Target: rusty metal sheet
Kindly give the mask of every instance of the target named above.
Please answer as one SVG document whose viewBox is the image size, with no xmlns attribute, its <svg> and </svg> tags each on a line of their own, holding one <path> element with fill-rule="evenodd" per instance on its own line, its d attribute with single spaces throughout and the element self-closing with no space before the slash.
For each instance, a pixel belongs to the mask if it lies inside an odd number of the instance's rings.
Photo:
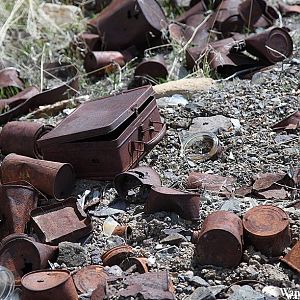
<svg viewBox="0 0 300 300">
<path fill-rule="evenodd" d="M 243 228 L 241 219 L 238 216 L 231 212 L 225 211 L 218 211 L 210 214 L 204 221 L 200 230 L 193 233 L 193 241 L 196 245 L 195 253 L 197 257 L 199 264 L 204 265 L 212 265 L 230 268 L 237 266 L 241 261 L 243 250 Z"/>
<path fill-rule="evenodd" d="M 291 241 L 291 235 L 289 227 L 289 219 L 287 214 L 281 209 L 275 206 L 267 205 L 259 205 L 247 211 L 243 218 L 243 224 L 245 232 L 245 235 L 248 240 L 255 248 L 263 253 L 263 254 L 271 256 L 277 256 L 281 255 L 284 249 L 290 245 Z"/>
<path fill-rule="evenodd" d="M 150 214 L 162 211 L 174 212 L 184 219 L 193 220 L 199 220 L 200 202 L 200 195 L 195 193 L 188 193 L 179 191 L 171 188 L 163 187 L 152 187 L 150 191 L 149 196 L 146 202 L 144 207 L 144 211 L 146 214 Z"/>
<path fill-rule="evenodd" d="M 186 23 L 187 20 L 191 17 L 198 14 L 202 14 L 207 11 L 207 8 L 204 2 L 205 1 L 202 1 L 194 5 L 189 9 L 176 18 L 176 21 L 182 23 Z"/>
<path fill-rule="evenodd" d="M 273 64 L 277 62 L 281 61 L 290 56 L 291 56 L 293 49 L 293 42 L 291 37 L 287 31 L 281 28 L 277 27 L 275 28 L 269 29 L 257 34 L 254 34 L 245 39 L 246 45 L 246 50 L 253 55 L 259 57 L 263 62 Z"/>
<path fill-rule="evenodd" d="M 282 15 L 287 16 L 293 14 L 300 14 L 300 5 L 289 5 L 285 3 L 281 2 L 278 3 L 278 8 Z"/>
<path fill-rule="evenodd" d="M 23 90 L 24 86 L 24 84 L 23 80 L 21 80 L 19 76 L 19 72 L 17 69 L 9 67 L 10 68 L 5 68 L 1 70 L 0 71 L 0 88 L 15 87 L 20 90 Z"/>
<path fill-rule="evenodd" d="M 259 191 L 264 190 L 269 188 L 275 183 L 277 183 L 281 181 L 286 177 L 286 173 L 282 172 L 277 172 L 279 173 L 262 173 L 258 174 L 253 177 L 254 181 L 253 188 L 254 190 Z"/>
<path fill-rule="evenodd" d="M 18 117 L 23 114 L 25 114 L 34 109 L 40 106 L 45 105 L 52 104 L 62 100 L 67 99 L 71 96 L 77 93 L 78 89 L 78 83 L 77 70 L 74 66 L 66 64 L 56 63 L 52 63 L 44 65 L 44 73 L 46 77 L 51 78 L 56 78 L 60 79 L 63 83 L 53 88 L 48 90 L 42 91 L 38 94 L 31 97 L 17 106 L 12 108 L 7 111 L 0 114 L 0 125 L 9 121 L 13 118 Z"/>
<path fill-rule="evenodd" d="M 72 190 L 75 183 L 75 174 L 73 168 L 70 164 L 35 159 L 11 153 L 4 158 L 1 165 L 2 183 L 7 184 L 24 181 L 29 183 L 39 190 L 57 199 L 64 199 L 70 196 Z"/>
<path fill-rule="evenodd" d="M 5 155 L 11 153 L 15 153 L 17 154 L 35 158 L 42 158 L 41 152 L 37 144 L 37 140 L 45 134 L 49 132 L 54 128 L 50 125 L 44 125 L 41 123 L 36 122 L 20 121 L 13 121 L 6 124 L 2 129 L 0 133 L 0 145 L 1 153 Z M 18 143 L 15 143 L 17 139 Z"/>
<path fill-rule="evenodd" d="M 136 300 L 138 296 L 142 296 L 146 300 L 175 300 L 174 287 L 167 271 L 162 271 L 158 272 L 150 272 L 142 274 L 136 275 L 130 275 L 125 278 L 125 284 L 128 286 L 124 289 L 119 291 L 119 296 L 124 297 L 134 297 Z"/>
<path fill-rule="evenodd" d="M 132 247 L 131 247 L 127 245 L 120 245 L 109 250 L 102 254 L 101 258 L 104 266 L 110 266 L 117 265 L 121 264 L 122 261 L 129 257 L 133 255 Z"/>
<path fill-rule="evenodd" d="M 24 234 L 11 234 L 2 240 L 0 244 L 0 264 L 4 266 L 10 270 L 14 274 L 16 285 L 19 285 L 21 280 L 22 276 L 31 271 L 46 268 L 48 265 L 48 261 L 53 261 L 56 257 L 58 253 L 58 247 L 51 246 L 43 244 L 37 242 L 32 238 Z"/>
<path fill-rule="evenodd" d="M 134 257 L 130 257 L 123 260 L 123 261 L 120 265 L 123 271 L 128 272 L 134 273 L 137 272 L 141 274 L 145 273 L 149 271 L 148 269 L 147 262 L 147 258 L 141 257 L 138 258 Z"/>
<path fill-rule="evenodd" d="M 31 211 L 37 207 L 38 199 L 38 194 L 36 190 L 29 186 L 25 186 L 14 184 L 8 185 L 0 185 L 0 215 L 1 219 L 0 226 L 0 240 L 6 236 L 13 233 L 24 233 L 27 224 L 30 219 L 30 215 Z"/>
<path fill-rule="evenodd" d="M 159 4 L 154 0 L 114 0 L 102 11 L 94 18 L 88 21 L 88 24 L 95 33 L 100 33 L 102 40 L 103 48 L 107 50 L 122 50 L 134 45 L 141 49 L 146 49 L 153 41 L 161 36 L 161 30 L 167 25 L 167 21 L 163 11 Z"/>
<path fill-rule="evenodd" d="M 144 166 L 140 166 L 117 175 L 114 180 L 114 184 L 119 196 L 123 199 L 131 202 L 135 202 L 135 200 L 139 202 L 145 202 L 148 196 L 150 187 L 153 186 L 161 186 L 161 180 L 159 174 L 155 170 L 150 167 Z M 129 192 L 134 190 L 136 191 L 135 195 L 131 196 Z"/>
<path fill-rule="evenodd" d="M 238 11 L 246 26 L 253 29 L 253 25 L 259 20 L 266 10 L 266 6 L 267 6 L 266 2 L 263 0 L 245 0 L 240 3 L 238 7 Z"/>
<path fill-rule="evenodd" d="M 226 177 L 218 175 L 195 172 L 191 172 L 188 177 L 187 182 L 187 188 L 192 189 L 203 189 L 209 191 L 215 192 L 219 194 L 223 194 L 228 195 L 232 193 L 234 189 L 234 184 L 236 181 L 236 179 L 232 177 Z"/>
<path fill-rule="evenodd" d="M 100 284 L 93 292 L 91 296 L 91 300 L 101 300 L 105 299 L 106 292 L 105 291 L 105 287 L 104 287 Z"/>
<path fill-rule="evenodd" d="M 254 194 L 258 196 L 259 198 L 270 199 L 287 199 L 289 195 L 287 191 L 283 188 L 281 188 L 275 185 L 272 185 L 269 190 L 254 191 Z"/>
<path fill-rule="evenodd" d="M 295 130 L 300 127 L 300 111 L 295 111 L 295 112 L 285 118 L 272 126 L 272 129 L 275 131 L 281 131 L 286 130 L 288 131 Z"/>
<path fill-rule="evenodd" d="M 91 218 L 84 213 L 76 199 L 71 198 L 64 201 L 51 205 L 41 207 L 36 209 L 31 212 L 31 220 L 34 231 L 40 241 L 46 243 L 57 244 L 64 241 L 76 242 L 77 241 L 91 233 L 93 228 Z"/>
<path fill-rule="evenodd" d="M 300 241 L 298 241 L 294 246 L 281 260 L 291 267 L 293 269 L 299 273 L 300 273 Z"/>
<path fill-rule="evenodd" d="M 155 99 L 153 95 L 153 90 L 151 86 L 144 87 L 127 91 L 115 96 L 111 96 L 83 104 L 78 108 L 49 133 L 38 140 L 44 159 L 71 163 L 76 173 L 79 178 L 85 178 L 107 180 L 111 180 L 118 174 L 136 166 L 140 160 L 162 140 L 166 131 L 166 125 L 162 123 Z M 80 153 L 85 153 L 84 157 Z M 85 118 L 88 114 L 89 118 Z"/>
<path fill-rule="evenodd" d="M 61 300 L 78 300 L 78 297 L 75 286 L 69 271 L 65 270 L 38 270 L 40 271 L 35 271 L 28 274 L 23 277 L 21 282 L 22 286 L 22 299 L 25 300 L 54 300 L 52 299 Z"/>
<path fill-rule="evenodd" d="M 108 275 L 104 272 L 103 266 L 95 265 L 92 265 L 84 267 L 78 271 L 72 276 L 73 278 L 74 283 L 77 289 L 80 293 L 87 293 L 96 290 L 99 285 L 100 285 L 105 288 Z"/>
</svg>

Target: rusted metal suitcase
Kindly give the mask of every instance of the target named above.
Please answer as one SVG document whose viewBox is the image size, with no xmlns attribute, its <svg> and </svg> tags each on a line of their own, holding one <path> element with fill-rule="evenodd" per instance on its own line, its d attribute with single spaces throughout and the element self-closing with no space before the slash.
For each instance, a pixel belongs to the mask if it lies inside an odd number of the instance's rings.
<svg viewBox="0 0 300 300">
<path fill-rule="evenodd" d="M 162 140 L 166 130 L 166 125 L 162 123 L 154 96 L 154 92 L 151 86 L 146 86 L 139 88 L 127 91 L 115 96 L 108 97 L 85 103 L 79 107 L 50 132 L 38 140 L 38 144 L 42 152 L 44 159 L 61 162 L 67 162 L 72 164 L 75 170 L 77 177 L 82 178 L 109 180 L 113 179 L 116 175 L 133 167 L 137 164 L 140 159 Z"/>
</svg>

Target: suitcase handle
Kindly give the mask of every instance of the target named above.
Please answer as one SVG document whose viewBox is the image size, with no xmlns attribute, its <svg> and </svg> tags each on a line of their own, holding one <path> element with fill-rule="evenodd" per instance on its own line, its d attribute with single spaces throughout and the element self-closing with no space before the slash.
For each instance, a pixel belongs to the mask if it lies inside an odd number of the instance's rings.
<svg viewBox="0 0 300 300">
<path fill-rule="evenodd" d="M 163 138 L 166 132 L 166 124 L 163 124 L 163 126 L 159 133 L 152 139 L 144 144 L 144 148 L 145 152 L 147 152 L 149 151 L 159 143 Z"/>
</svg>

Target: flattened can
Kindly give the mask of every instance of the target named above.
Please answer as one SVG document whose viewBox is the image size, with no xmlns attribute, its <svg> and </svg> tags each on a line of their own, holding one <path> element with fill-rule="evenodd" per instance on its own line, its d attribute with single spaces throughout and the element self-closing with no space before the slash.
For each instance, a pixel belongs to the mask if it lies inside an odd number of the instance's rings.
<svg viewBox="0 0 300 300">
<path fill-rule="evenodd" d="M 238 265 L 241 261 L 243 244 L 243 231 L 242 222 L 240 218 L 232 212 L 224 211 L 217 211 L 209 215 L 204 221 L 201 230 L 193 233 L 193 241 L 196 245 L 195 253 L 198 259 L 199 265 L 211 265 L 230 268 Z"/>
<path fill-rule="evenodd" d="M 65 270 L 41 270 L 29 273 L 23 277 L 21 281 L 22 287 L 22 300 L 54 300 L 77 300 L 78 297 L 75 286 L 69 271 Z"/>
<path fill-rule="evenodd" d="M 291 236 L 289 226 L 289 219 L 287 214 L 283 210 L 278 207 L 270 205 L 261 205 L 253 208 L 246 212 L 243 218 L 243 223 L 245 234 L 245 238 L 258 250 L 262 253 L 269 256 L 277 256 L 281 255 L 283 251 L 286 247 L 290 245 L 291 241 Z"/>
</svg>

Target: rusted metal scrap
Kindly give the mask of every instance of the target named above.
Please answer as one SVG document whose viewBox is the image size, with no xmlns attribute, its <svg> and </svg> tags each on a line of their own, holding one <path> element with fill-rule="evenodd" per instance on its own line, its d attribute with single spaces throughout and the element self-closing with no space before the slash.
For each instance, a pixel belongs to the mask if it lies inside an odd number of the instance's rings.
<svg viewBox="0 0 300 300">
<path fill-rule="evenodd" d="M 98 265 L 90 265 L 85 267 L 84 267 L 75 273 L 72 277 L 77 290 L 81 293 L 87 293 L 96 290 L 99 285 L 100 285 L 105 288 L 108 275 L 105 273 L 103 267 Z"/>
<path fill-rule="evenodd" d="M 72 95 L 76 94 L 78 90 L 78 85 L 77 70 L 74 66 L 66 64 L 60 63 L 51 63 L 49 64 L 45 64 L 44 71 L 45 77 L 50 78 L 56 78 L 60 79 L 63 83 L 51 89 L 43 91 L 29 98 L 18 105 L 14 107 L 10 108 L 6 111 L 6 110 L 0 114 L 0 124 L 6 123 L 12 119 L 28 112 L 40 106 L 54 103 L 62 100 L 67 99 Z"/>
<path fill-rule="evenodd" d="M 36 190 L 30 186 L 26 186 L 14 184 L 8 185 L 0 185 L 0 216 L 1 220 L 0 225 L 0 240 L 6 236 L 13 233 L 24 233 L 27 224 L 30 219 L 30 215 L 31 211 L 37 207 L 38 198 L 38 194 Z"/>
<path fill-rule="evenodd" d="M 113 0 L 109 5 L 94 18 L 88 21 L 88 24 L 94 32 L 101 35 L 102 43 L 106 50 L 122 50 L 134 45 L 141 49 L 147 48 L 149 44 L 161 37 L 161 30 L 167 26 L 167 21 L 163 11 L 157 1 L 153 0 Z"/>
<path fill-rule="evenodd" d="M 137 272 L 141 274 L 148 272 L 147 259 L 148 258 L 141 257 L 135 258 L 137 257 L 127 257 L 120 265 L 120 266 L 124 271 L 133 273 Z"/>
<path fill-rule="evenodd" d="M 195 172 L 191 172 L 188 177 L 187 182 L 187 188 L 190 189 L 201 189 L 209 191 L 218 193 L 219 194 L 228 195 L 232 193 L 234 189 L 234 184 L 236 181 L 236 179 L 232 177 L 226 177 L 218 175 Z"/>
<path fill-rule="evenodd" d="M 84 213 L 76 199 L 71 198 L 55 204 L 41 207 L 36 209 L 31 212 L 31 224 L 33 229 L 39 240 L 39 241 L 56 245 L 61 242 L 66 241 L 75 242 L 91 233 L 93 228 L 91 218 Z"/>
<path fill-rule="evenodd" d="M 24 88 L 24 84 L 23 80 L 19 77 L 19 72 L 17 69 L 13 68 L 5 68 L 1 70 L 0 71 L 0 88 L 14 87 L 20 90 L 23 90 Z"/>
<path fill-rule="evenodd" d="M 300 273 L 300 241 L 298 241 L 290 251 L 282 258 L 281 257 L 281 261 L 285 262 L 288 265 L 293 269 L 299 273 Z"/>
<path fill-rule="evenodd" d="M 272 129 L 276 131 L 281 131 L 285 130 L 287 131 L 291 131 L 295 130 L 300 127 L 300 111 L 296 111 L 282 120 L 272 126 Z"/>
<path fill-rule="evenodd" d="M 75 286 L 69 271 L 65 270 L 38 270 L 40 271 L 35 271 L 28 274 L 23 277 L 21 282 L 22 286 L 22 300 L 49 300 L 53 299 L 62 300 L 77 300 L 78 297 Z"/>
<path fill-rule="evenodd" d="M 212 265 L 230 268 L 237 266 L 241 262 L 243 247 L 243 228 L 241 219 L 238 216 L 231 212 L 225 211 L 218 211 L 210 214 L 204 221 L 201 230 L 193 232 L 192 242 L 196 244 L 195 253 L 197 257 L 199 264 L 204 265 Z"/>
<path fill-rule="evenodd" d="M 38 148 L 37 141 L 40 138 L 45 134 L 49 132 L 54 128 L 50 125 L 44 125 L 40 123 L 36 122 L 18 121 L 13 121 L 6 124 L 2 129 L 0 135 L 0 145 L 1 153 L 5 155 L 11 153 L 15 153 L 17 154 L 35 158 L 42 158 L 41 150 Z"/>
<path fill-rule="evenodd" d="M 247 211 L 243 218 L 243 224 L 245 232 L 245 236 L 250 243 L 258 250 L 264 254 L 270 256 L 277 256 L 281 255 L 284 249 L 290 245 L 291 241 L 291 235 L 289 225 L 289 219 L 287 214 L 281 209 L 275 206 L 267 205 L 261 205 L 253 208 Z"/>
<path fill-rule="evenodd" d="M 140 166 L 117 175 L 114 180 L 114 184 L 119 196 L 123 199 L 132 202 L 134 199 L 138 202 L 145 202 L 148 196 L 151 186 L 161 186 L 161 180 L 159 174 L 154 170 L 150 167 Z M 139 190 L 134 195 L 130 195 L 133 190 Z"/>
<path fill-rule="evenodd" d="M 188 193 L 177 190 L 171 188 L 163 187 L 152 187 L 150 191 L 149 195 L 144 207 L 144 212 L 148 214 L 156 213 L 161 211 L 174 212 L 184 219 L 193 220 L 199 220 L 200 202 L 200 195 L 196 193 Z"/>
<path fill-rule="evenodd" d="M 154 96 L 154 92 L 152 86 L 147 86 L 127 91 L 117 95 L 104 98 L 82 104 L 71 114 L 61 122 L 58 126 L 38 140 L 44 159 L 63 162 L 68 162 L 72 164 L 78 177 L 83 178 L 90 178 L 106 180 L 111 180 L 118 174 L 131 168 L 136 166 L 141 159 L 161 141 L 165 134 L 166 130 L 166 125 L 162 123 Z M 84 157 L 80 153 L 85 153 Z"/>
<path fill-rule="evenodd" d="M 48 261 L 53 261 L 56 257 L 58 253 L 58 247 L 51 246 L 43 244 L 36 242 L 33 238 L 28 236 L 24 234 L 11 234 L 2 240 L 0 244 L 0 265 L 7 267 L 14 275 L 17 286 L 18 284 L 19 286 L 22 276 L 29 272 L 45 268 L 48 266 Z"/>
<path fill-rule="evenodd" d="M 110 266 L 117 265 L 121 264 L 122 261 L 129 257 L 133 255 L 132 247 L 131 247 L 127 245 L 120 245 L 109 250 L 102 254 L 101 258 L 104 266 Z"/>
<path fill-rule="evenodd" d="M 125 289 L 119 291 L 118 295 L 122 297 L 134 297 L 135 299 L 139 296 L 146 300 L 175 300 L 175 293 L 174 295 L 175 290 L 171 280 L 167 271 L 162 271 L 158 272 L 150 272 L 142 274 L 136 275 L 132 275 L 125 277 L 124 281 L 127 286 Z"/>
<path fill-rule="evenodd" d="M 282 15 L 285 16 L 286 16 L 294 14 L 300 14 L 300 5 L 289 5 L 285 3 L 281 2 L 278 3 L 278 8 Z"/>
<path fill-rule="evenodd" d="M 41 160 L 27 157 L 11 153 L 5 157 L 1 165 L 2 178 L 1 179 L 2 183 L 7 184 L 19 182 L 27 182 L 39 190 L 57 199 L 62 199 L 67 198 L 71 194 L 75 181 L 75 176 L 73 168 L 70 164 Z"/>
</svg>

